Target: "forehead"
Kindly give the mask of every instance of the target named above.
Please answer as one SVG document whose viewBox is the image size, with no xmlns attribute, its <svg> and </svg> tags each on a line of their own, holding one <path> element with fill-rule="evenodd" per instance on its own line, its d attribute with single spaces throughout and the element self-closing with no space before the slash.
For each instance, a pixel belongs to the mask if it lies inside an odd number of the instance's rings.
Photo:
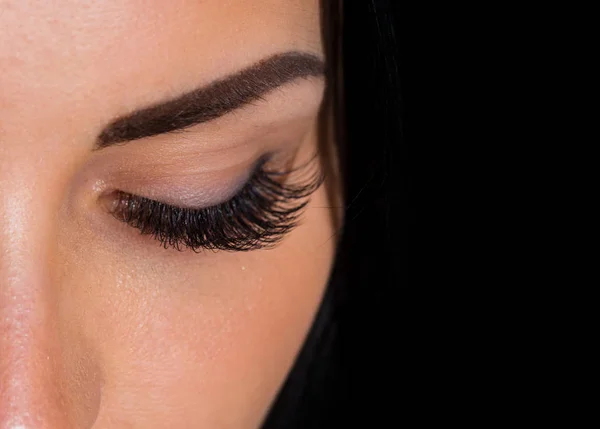
<svg viewBox="0 0 600 429">
<path fill-rule="evenodd" d="M 91 1 L 65 0 L 45 1 L 0 0 L 0 105 L 7 103 L 16 110 L 22 110 L 40 103 L 50 106 L 62 103 L 84 107 L 93 99 L 96 109 L 104 109 L 112 115 L 200 85 L 275 53 L 292 49 L 320 53 L 318 0 L 113 0 Z"/>
</svg>

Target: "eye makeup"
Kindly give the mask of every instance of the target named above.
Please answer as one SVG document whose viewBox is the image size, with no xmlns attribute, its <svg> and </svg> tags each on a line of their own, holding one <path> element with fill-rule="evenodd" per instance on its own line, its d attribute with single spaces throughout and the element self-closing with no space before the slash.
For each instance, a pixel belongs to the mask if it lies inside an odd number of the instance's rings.
<svg viewBox="0 0 600 429">
<path fill-rule="evenodd" d="M 159 201 L 119 191 L 113 193 L 112 215 L 117 219 L 139 230 L 141 234 L 151 236 L 165 248 L 174 248 L 178 250 L 190 249 L 195 252 L 204 250 L 246 251 L 273 247 L 290 231 L 297 225 L 303 210 L 309 202 L 310 195 L 321 185 L 323 178 L 316 157 L 298 169 L 290 171 L 278 171 L 267 168 L 269 157 L 265 156 L 257 163 L 251 176 L 236 194 L 228 200 L 216 205 L 200 208 L 179 207 Z"/>
<path fill-rule="evenodd" d="M 129 138 L 119 138 L 108 146 L 108 139 L 97 153 L 96 169 L 101 175 L 108 178 L 101 200 L 112 216 L 144 235 L 154 239 L 165 248 L 198 252 L 205 250 L 244 251 L 273 247 L 298 224 L 311 195 L 323 181 L 317 157 L 299 169 L 297 154 L 301 152 L 303 160 L 318 148 L 313 147 L 316 116 L 323 94 L 322 82 L 301 80 L 269 95 L 269 100 L 258 100 L 215 121 L 210 120 L 178 132 L 158 130 L 150 135 L 142 134 L 136 143 L 124 144 Z M 122 131 L 141 130 L 141 116 L 133 115 L 137 125 L 117 128 Z M 163 112 L 153 108 L 144 113 Z"/>
</svg>

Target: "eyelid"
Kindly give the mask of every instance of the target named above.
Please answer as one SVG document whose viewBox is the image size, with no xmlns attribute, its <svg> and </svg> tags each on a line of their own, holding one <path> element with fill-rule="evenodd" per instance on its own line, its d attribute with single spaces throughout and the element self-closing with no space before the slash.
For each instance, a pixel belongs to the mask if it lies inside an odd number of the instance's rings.
<svg viewBox="0 0 600 429">
<path fill-rule="evenodd" d="M 94 161 L 90 176 L 102 176 L 107 182 L 108 191 L 118 190 L 181 207 L 204 207 L 217 204 L 229 198 L 245 184 L 251 175 L 255 164 L 265 153 L 272 154 L 272 165 L 279 170 L 298 154 L 304 152 L 312 132 L 314 122 L 306 122 L 301 124 L 292 124 L 291 128 L 278 126 L 274 129 L 260 129 L 238 136 L 237 131 L 231 136 L 221 130 L 213 142 L 215 146 L 223 141 L 236 141 L 238 146 L 207 151 L 207 147 L 203 142 L 207 139 L 212 139 L 214 135 L 189 135 L 183 139 L 178 139 L 151 141 L 129 146 L 109 148 Z"/>
<path fill-rule="evenodd" d="M 308 203 L 309 196 L 322 184 L 323 178 L 319 168 L 309 181 L 304 177 L 302 183 L 283 183 L 278 180 L 286 177 L 284 172 L 279 172 L 277 181 L 272 178 L 274 172 L 267 172 L 264 168 L 266 161 L 262 158 L 251 178 L 238 194 L 219 205 L 200 209 L 179 208 L 145 198 L 123 193 L 116 195 L 118 199 L 111 212 L 114 217 L 138 229 L 144 235 L 151 235 L 165 247 L 173 247 L 179 250 L 190 248 L 195 251 L 206 249 L 237 251 L 251 250 L 274 246 L 291 230 L 297 225 L 301 214 Z"/>
<path fill-rule="evenodd" d="M 125 196 L 148 200 L 157 203 L 163 204 L 175 209 L 200 210 L 209 207 L 216 206 L 233 198 L 245 188 L 256 173 L 264 164 L 269 156 L 263 156 L 253 163 L 251 168 L 245 170 L 243 174 L 237 176 L 229 179 L 225 184 L 222 180 L 217 186 L 207 186 L 205 182 L 203 187 L 195 187 L 192 191 L 186 192 L 185 190 L 179 189 L 173 192 L 177 196 L 171 196 L 167 195 L 163 192 L 154 192 L 155 196 L 147 191 L 143 193 L 128 192 L 120 190 L 112 190 L 105 198 L 114 199 L 120 196 Z M 169 187 L 174 186 L 170 183 Z"/>
</svg>

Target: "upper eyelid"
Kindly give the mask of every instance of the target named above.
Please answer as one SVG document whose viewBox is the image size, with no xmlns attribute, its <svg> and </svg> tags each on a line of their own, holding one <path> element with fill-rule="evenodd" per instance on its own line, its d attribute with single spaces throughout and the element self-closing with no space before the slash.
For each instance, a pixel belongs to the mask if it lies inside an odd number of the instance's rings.
<svg viewBox="0 0 600 429">
<path fill-rule="evenodd" d="M 219 205 L 227 202 L 234 198 L 244 191 L 244 189 L 250 185 L 258 172 L 262 169 L 264 165 L 269 159 L 271 155 L 264 155 L 258 159 L 251 168 L 247 179 L 233 192 L 231 196 L 220 203 L 210 205 L 206 207 L 184 207 L 171 203 L 169 203 L 152 198 L 146 197 L 132 193 L 118 191 L 121 195 L 125 195 L 150 202 L 161 204 L 173 209 L 188 210 L 194 210 L 198 211 L 213 207 L 218 207 Z"/>
<path fill-rule="evenodd" d="M 144 235 L 153 235 L 166 248 L 170 246 L 182 251 L 181 246 L 188 247 L 195 251 L 200 249 L 247 250 L 274 246 L 292 229 L 296 226 L 300 215 L 308 203 L 308 198 L 321 184 L 324 177 L 320 173 L 309 182 L 298 185 L 287 185 L 271 181 L 269 174 L 261 166 L 240 192 L 227 201 L 215 206 L 198 209 L 182 209 L 145 198 L 138 199 L 134 196 L 129 194 L 137 208 L 146 218 L 142 218 L 126 212 L 124 220 L 120 212 L 121 220 L 139 229 Z M 248 212 L 243 201 L 244 197 L 250 197 Z M 263 186 L 267 186 L 260 193 L 255 192 Z M 209 224 L 202 224 L 203 220 L 209 219 Z M 147 205 L 154 206 L 148 212 Z M 218 224 L 226 229 L 220 231 Z M 161 212 L 157 219 L 156 210 Z M 173 226 L 174 218 L 178 224 Z M 173 210 L 177 210 L 174 217 Z M 113 212 L 116 218 L 118 213 Z"/>
</svg>

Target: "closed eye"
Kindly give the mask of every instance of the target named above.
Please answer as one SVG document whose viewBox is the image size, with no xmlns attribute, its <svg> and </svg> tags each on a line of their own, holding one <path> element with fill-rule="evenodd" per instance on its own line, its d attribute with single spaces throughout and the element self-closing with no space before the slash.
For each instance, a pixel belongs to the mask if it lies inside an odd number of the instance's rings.
<svg viewBox="0 0 600 429">
<path fill-rule="evenodd" d="M 229 200 L 217 205 L 204 208 L 184 208 L 120 191 L 115 192 L 113 206 L 111 211 L 114 217 L 139 230 L 141 234 L 151 236 L 162 244 L 163 248 L 189 249 L 197 253 L 203 249 L 234 251 L 246 251 L 272 247 L 279 243 L 285 235 L 297 226 L 304 208 L 308 204 L 310 195 L 322 184 L 323 177 L 319 169 L 312 162 L 294 172 L 266 170 L 267 157 L 258 163 L 254 172 L 244 186 Z"/>
</svg>

